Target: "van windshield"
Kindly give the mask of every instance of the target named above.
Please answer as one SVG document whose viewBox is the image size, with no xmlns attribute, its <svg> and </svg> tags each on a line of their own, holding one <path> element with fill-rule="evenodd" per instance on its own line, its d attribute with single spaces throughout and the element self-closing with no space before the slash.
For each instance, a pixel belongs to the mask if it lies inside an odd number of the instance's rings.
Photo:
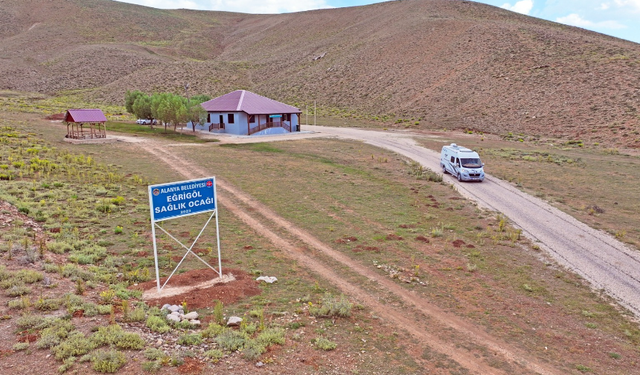
<svg viewBox="0 0 640 375">
<path fill-rule="evenodd" d="M 478 168 L 482 167 L 481 159 L 477 158 L 462 158 L 460 159 L 462 167 L 467 168 Z"/>
</svg>

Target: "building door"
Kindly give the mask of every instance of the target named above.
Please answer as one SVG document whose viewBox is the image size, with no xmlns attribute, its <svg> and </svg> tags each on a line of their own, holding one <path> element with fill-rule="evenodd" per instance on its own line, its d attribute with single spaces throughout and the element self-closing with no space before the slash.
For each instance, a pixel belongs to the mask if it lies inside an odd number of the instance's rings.
<svg viewBox="0 0 640 375">
<path fill-rule="evenodd" d="M 219 119 L 220 129 L 224 129 L 225 128 L 224 125 L 224 119 L 223 115 L 219 115 Z"/>
</svg>

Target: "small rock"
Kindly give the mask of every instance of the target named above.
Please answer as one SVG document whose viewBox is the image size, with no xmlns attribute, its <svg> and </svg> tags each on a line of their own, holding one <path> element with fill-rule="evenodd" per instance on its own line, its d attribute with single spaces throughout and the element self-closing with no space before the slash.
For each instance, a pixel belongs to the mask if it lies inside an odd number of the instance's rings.
<svg viewBox="0 0 640 375">
<path fill-rule="evenodd" d="M 195 326 L 200 326 L 201 324 L 202 323 L 198 320 L 191 320 L 190 323 Z"/>
<path fill-rule="evenodd" d="M 263 367 L 264 365 L 264 363 L 260 361 L 256 363 L 256 367 Z"/>
<path fill-rule="evenodd" d="M 169 314 L 168 316 L 167 314 L 167 320 L 169 320 L 175 322 L 180 322 L 180 320 L 181 320 L 179 316 L 173 314 Z"/>
<path fill-rule="evenodd" d="M 183 318 L 184 319 L 193 320 L 198 319 L 199 316 L 197 312 L 194 311 L 184 315 Z"/>
<path fill-rule="evenodd" d="M 239 317 L 235 316 L 231 316 L 228 320 L 227 322 L 227 326 L 237 326 L 241 323 L 243 319 Z"/>
<path fill-rule="evenodd" d="M 169 304 L 164 304 L 161 309 L 162 310 L 167 310 L 172 306 Z"/>
<path fill-rule="evenodd" d="M 277 278 L 276 277 L 266 276 L 261 276 L 256 279 L 258 281 L 265 281 L 265 282 L 270 284 L 276 282 L 277 280 Z"/>
</svg>

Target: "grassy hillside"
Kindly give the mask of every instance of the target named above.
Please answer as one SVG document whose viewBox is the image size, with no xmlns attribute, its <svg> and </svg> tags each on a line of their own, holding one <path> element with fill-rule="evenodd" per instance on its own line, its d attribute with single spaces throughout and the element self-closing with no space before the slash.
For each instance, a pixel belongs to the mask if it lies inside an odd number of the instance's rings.
<svg viewBox="0 0 640 375">
<path fill-rule="evenodd" d="M 3 19 L 1 49 L 0 89 L 59 94 L 72 94 L 103 103 L 120 103 L 127 89 L 182 92 L 185 82 L 190 84 L 192 92 L 216 96 L 235 89 L 247 89 L 305 108 L 316 101 L 321 115 L 374 120 L 381 124 L 423 128 L 457 128 L 504 134 L 509 132 L 629 147 L 640 146 L 638 102 L 640 45 L 584 30 L 528 17 L 490 6 L 464 1 L 424 0 L 394 1 L 366 6 L 276 15 L 254 15 L 220 12 L 160 10 L 105 0 L 8 1 L 0 4 Z"/>
</svg>

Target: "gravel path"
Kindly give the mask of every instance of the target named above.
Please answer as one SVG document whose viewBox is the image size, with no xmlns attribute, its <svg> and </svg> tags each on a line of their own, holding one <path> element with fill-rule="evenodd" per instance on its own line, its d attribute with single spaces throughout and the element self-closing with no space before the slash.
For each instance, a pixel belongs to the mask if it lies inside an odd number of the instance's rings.
<svg viewBox="0 0 640 375">
<path fill-rule="evenodd" d="M 545 202 L 521 191 L 505 181 L 487 175 L 483 183 L 461 183 L 449 175 L 445 175 L 445 181 L 454 185 L 461 194 L 477 203 L 481 207 L 500 212 L 510 219 L 515 226 L 523 230 L 523 234 L 533 241 L 556 260 L 560 264 L 574 271 L 585 279 L 597 290 L 602 290 L 632 312 L 636 317 L 640 319 L 640 253 L 629 248 L 607 233 L 593 229 Z M 417 145 L 413 138 L 421 135 L 402 132 L 388 132 L 314 126 L 305 126 L 304 129 L 328 136 L 361 140 L 367 143 L 393 151 L 417 162 L 435 171 L 441 171 L 439 163 L 440 153 Z"/>
</svg>

